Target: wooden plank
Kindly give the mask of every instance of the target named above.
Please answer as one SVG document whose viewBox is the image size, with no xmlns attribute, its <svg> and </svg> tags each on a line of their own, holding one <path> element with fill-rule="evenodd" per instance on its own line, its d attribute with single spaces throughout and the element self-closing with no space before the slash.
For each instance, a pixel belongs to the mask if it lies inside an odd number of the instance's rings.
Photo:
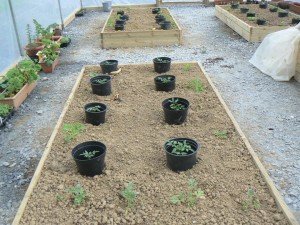
<svg viewBox="0 0 300 225">
<path fill-rule="evenodd" d="M 70 15 L 65 18 L 63 22 L 64 22 L 64 26 L 66 27 L 67 26 L 75 19 L 75 14 L 81 9 L 79 8 L 78 8 L 74 10 Z"/>
<path fill-rule="evenodd" d="M 255 164 L 258 168 L 269 189 L 277 204 L 280 209 L 282 210 L 288 221 L 291 225 L 299 225 L 295 217 L 290 210 L 288 206 L 287 206 L 272 180 L 268 174 L 267 171 L 261 162 L 258 156 L 252 147 L 249 141 L 245 135 L 237 122 L 234 117 L 229 108 L 226 104 L 218 90 L 215 86 L 210 78 L 202 66 L 198 62 L 198 65 L 203 72 L 206 78 L 216 94 L 219 100 L 225 109 L 232 122 L 237 130 L 250 153 Z"/>
<path fill-rule="evenodd" d="M 28 201 L 35 187 L 36 186 L 40 176 L 47 157 L 50 151 L 55 138 L 61 125 L 62 125 L 63 119 L 67 111 L 77 89 L 80 83 L 84 73 L 85 67 L 83 67 L 78 77 L 69 97 L 60 116 L 52 134 L 49 140 L 42 156 L 33 176 L 30 183 L 28 188 L 20 205 L 13 221 L 12 225 L 18 225 L 20 221 L 23 214 Z"/>
</svg>

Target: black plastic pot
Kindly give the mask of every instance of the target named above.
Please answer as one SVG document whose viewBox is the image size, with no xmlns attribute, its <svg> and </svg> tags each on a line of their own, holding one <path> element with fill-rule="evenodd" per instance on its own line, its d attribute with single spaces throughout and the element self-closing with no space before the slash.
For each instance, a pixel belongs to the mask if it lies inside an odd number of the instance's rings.
<svg viewBox="0 0 300 225">
<path fill-rule="evenodd" d="M 75 12 L 75 17 L 80 17 L 84 16 L 85 11 L 82 9 L 81 10 L 76 13 Z"/>
<path fill-rule="evenodd" d="M 102 71 L 103 74 L 108 74 L 114 71 L 117 71 L 118 69 L 118 61 L 116 60 L 104 60 L 106 61 L 102 61 L 100 64 Z"/>
<path fill-rule="evenodd" d="M 269 8 L 269 11 L 272 12 L 277 12 L 278 10 L 278 8 L 276 7 L 273 7 Z"/>
<path fill-rule="evenodd" d="M 264 9 L 266 9 L 268 5 L 267 3 L 260 3 L 259 6 L 259 8 Z"/>
<path fill-rule="evenodd" d="M 126 24 L 126 20 L 123 20 L 119 19 L 121 20 L 116 20 L 115 24 L 118 25 L 125 25 Z"/>
<path fill-rule="evenodd" d="M 231 6 L 232 9 L 237 9 L 239 6 L 239 4 L 237 3 L 232 3 Z"/>
<path fill-rule="evenodd" d="M 5 117 L 0 117 L 0 128 L 6 125 L 7 121 L 13 116 L 14 112 L 14 110 L 11 110 L 9 114 Z"/>
<path fill-rule="evenodd" d="M 120 18 L 122 20 L 129 20 L 129 16 L 124 14 L 125 15 L 121 15 Z"/>
<path fill-rule="evenodd" d="M 69 42 L 63 43 L 60 44 L 60 48 L 64 48 L 68 46 L 71 42 L 71 39 L 69 37 Z"/>
<path fill-rule="evenodd" d="M 300 18 L 292 18 L 292 24 L 298 24 L 300 22 Z"/>
<path fill-rule="evenodd" d="M 164 21 L 160 23 L 161 29 L 166 30 L 170 30 L 171 28 L 171 22 L 169 21 Z"/>
<path fill-rule="evenodd" d="M 174 90 L 175 89 L 176 77 L 172 75 L 161 75 L 159 76 L 158 76 L 154 78 L 155 86 L 157 91 L 162 91 L 169 92 Z M 159 78 L 170 78 L 169 82 L 164 82 Z"/>
<path fill-rule="evenodd" d="M 192 168 L 197 162 L 197 154 L 200 147 L 200 145 L 194 140 L 187 138 L 175 138 L 169 140 L 164 144 L 164 148 L 166 153 L 167 165 L 167 167 L 173 171 L 185 171 Z M 184 155 L 178 155 L 171 153 L 172 151 L 172 146 L 168 146 L 168 141 L 180 141 L 178 142 L 186 141 L 191 147 L 194 151 L 192 152 L 191 150 L 190 154 Z"/>
<path fill-rule="evenodd" d="M 117 10 L 117 15 L 124 15 L 124 11 L 123 10 L 119 10 L 118 12 Z"/>
<path fill-rule="evenodd" d="M 169 71 L 170 70 L 171 62 L 171 58 L 165 57 L 158 57 L 153 59 L 154 67 L 155 72 L 160 73 L 164 73 Z"/>
<path fill-rule="evenodd" d="M 247 8 L 240 8 L 240 12 L 242 13 L 246 13 L 250 10 Z"/>
<path fill-rule="evenodd" d="M 115 24 L 115 29 L 116 31 L 121 30 L 121 31 L 125 29 L 125 26 L 121 24 Z"/>
<path fill-rule="evenodd" d="M 156 14 L 160 12 L 162 10 L 159 8 L 153 8 L 152 11 L 153 14 Z"/>
<path fill-rule="evenodd" d="M 105 123 L 105 117 L 107 109 L 107 107 L 105 104 L 94 102 L 95 103 L 90 103 L 85 105 L 84 110 L 85 108 L 85 122 L 93 125 L 97 126 L 101 124 Z M 92 107 L 96 107 L 94 106 L 99 106 L 99 108 L 100 112 L 96 112 L 88 110 Z"/>
<path fill-rule="evenodd" d="M 255 17 L 256 14 L 252 12 L 248 12 L 247 15 L 247 17 Z"/>
<path fill-rule="evenodd" d="M 88 176 L 93 176 L 101 174 L 105 166 L 106 147 L 103 143 L 95 141 L 87 141 L 89 142 L 84 142 L 78 145 L 72 150 L 72 154 L 73 158 L 76 163 L 78 170 L 81 175 Z M 86 151 L 100 151 L 96 153 L 94 158 L 90 159 L 88 159 L 81 155 Z"/>
<path fill-rule="evenodd" d="M 166 20 L 167 19 L 163 16 L 156 18 L 156 23 L 158 23 L 158 24 Z"/>
<path fill-rule="evenodd" d="M 185 99 L 177 97 L 173 97 L 175 98 L 170 98 L 166 99 L 162 102 L 163 112 L 164 110 L 165 121 L 166 123 L 171 124 L 179 125 L 185 122 L 187 117 L 189 105 L 189 101 Z M 179 103 L 185 106 L 185 109 L 181 110 L 174 110 L 170 108 L 171 102 L 169 101 L 173 99 L 178 99 L 178 103 Z"/>
<path fill-rule="evenodd" d="M 263 25 L 267 22 L 266 21 L 265 19 L 257 19 L 257 21 L 256 21 L 258 25 Z"/>
<path fill-rule="evenodd" d="M 90 79 L 90 81 L 92 89 L 92 93 L 101 96 L 106 96 L 111 94 L 111 77 L 107 75 L 99 75 L 101 76 L 96 76 Z M 102 83 L 98 83 L 95 81 L 99 79 L 105 79 L 109 80 L 105 83 L 101 84 Z"/>
<path fill-rule="evenodd" d="M 278 17 L 287 17 L 288 16 L 288 12 L 286 11 L 281 11 L 279 12 L 278 13 Z"/>
</svg>

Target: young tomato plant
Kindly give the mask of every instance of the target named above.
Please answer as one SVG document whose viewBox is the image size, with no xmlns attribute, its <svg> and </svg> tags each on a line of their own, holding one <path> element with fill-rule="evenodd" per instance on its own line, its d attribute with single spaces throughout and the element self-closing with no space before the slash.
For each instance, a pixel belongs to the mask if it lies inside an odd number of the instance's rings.
<svg viewBox="0 0 300 225">
<path fill-rule="evenodd" d="M 87 159 L 92 159 L 96 154 L 96 153 L 100 152 L 96 150 L 92 151 L 85 151 L 81 154 L 79 155 L 83 156 Z"/>
<path fill-rule="evenodd" d="M 172 104 L 170 104 L 170 108 L 173 110 L 179 111 L 180 110 L 184 110 L 186 108 L 183 104 L 179 103 L 179 99 L 173 98 L 170 100 L 168 101 Z"/>
<path fill-rule="evenodd" d="M 186 155 L 191 152 L 195 152 L 194 151 L 191 146 L 192 145 L 188 144 L 186 140 L 182 141 L 169 141 L 167 144 L 167 146 L 171 146 L 172 148 L 171 154 L 172 153 L 178 155 Z"/>
</svg>

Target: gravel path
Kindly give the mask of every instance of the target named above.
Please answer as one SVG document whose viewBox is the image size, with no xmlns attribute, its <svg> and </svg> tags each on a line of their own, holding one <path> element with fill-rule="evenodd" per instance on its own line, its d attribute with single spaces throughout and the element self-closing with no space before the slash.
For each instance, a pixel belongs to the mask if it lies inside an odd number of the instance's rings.
<svg viewBox="0 0 300 225">
<path fill-rule="evenodd" d="M 288 204 L 295 212 L 300 222 L 300 127 L 299 112 L 300 84 L 294 81 L 278 83 L 254 68 L 248 62 L 258 45 L 247 42 L 236 34 L 214 16 L 214 8 L 210 7 L 192 6 L 176 7 L 172 6 L 171 10 L 182 27 L 184 32 L 184 47 L 174 46 L 169 47 L 105 50 L 99 49 L 100 37 L 100 29 L 104 23 L 108 13 L 94 11 L 81 18 L 77 18 L 66 30 L 72 38 L 72 45 L 62 51 L 61 64 L 53 74 L 47 75 L 43 74 L 38 86 L 9 123 L 6 128 L 0 131 L 0 200 L 1 204 L 0 213 L 0 224 L 10 224 L 18 207 L 45 146 L 50 136 L 68 96 L 83 65 L 90 64 L 97 64 L 101 61 L 108 58 L 116 58 L 122 63 L 136 63 L 151 62 L 152 58 L 163 55 L 171 56 L 173 60 L 201 61 L 208 72 L 235 116 L 241 127 L 260 156 L 274 181 Z"/>
</svg>

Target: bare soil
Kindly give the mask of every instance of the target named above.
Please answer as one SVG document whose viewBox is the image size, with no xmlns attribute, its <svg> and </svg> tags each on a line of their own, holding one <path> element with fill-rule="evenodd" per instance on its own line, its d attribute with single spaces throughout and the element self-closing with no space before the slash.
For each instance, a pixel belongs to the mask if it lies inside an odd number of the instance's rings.
<svg viewBox="0 0 300 225">
<path fill-rule="evenodd" d="M 80 122 L 84 124 L 84 113 L 83 106 L 87 103 L 97 101 L 106 103 L 109 109 L 106 123 L 100 126 L 85 124 L 86 130 L 70 143 L 65 143 L 61 127 L 55 139 L 39 180 L 29 201 L 20 224 L 139 224 L 143 225 L 182 224 L 248 224 L 283 225 L 288 224 L 285 218 L 276 205 L 259 171 L 225 111 L 202 72 L 196 64 L 192 64 L 190 70 L 184 69 L 184 64 L 173 64 L 168 74 L 176 75 L 177 81 L 176 89 L 172 93 L 158 92 L 154 89 L 154 77 L 158 75 L 153 70 L 153 65 L 134 65 L 122 66 L 122 72 L 114 76 L 112 81 L 113 89 L 113 95 L 106 97 L 100 97 L 92 94 L 89 82 L 89 73 L 101 70 L 97 66 L 87 69 L 73 100 L 64 118 L 64 123 Z M 166 166 L 166 160 L 163 148 L 164 142 L 173 137 L 188 137 L 196 140 L 202 145 L 199 154 L 199 162 L 189 171 L 178 173 L 170 171 Z M 71 156 L 71 150 L 78 144 L 90 140 L 99 140 L 107 145 L 106 169 L 104 174 L 90 178 L 79 175 L 74 161 Z M 188 99 L 191 105 L 187 122 L 182 125 L 167 125 L 164 120 L 161 103 L 164 99 L 178 96 Z M 170 197 L 187 189 L 187 183 L 190 178 L 196 179 L 205 194 L 205 199 L 201 199 L 195 207 L 190 208 L 185 205 L 171 205 Z M 79 182 L 87 192 L 88 198 L 81 206 L 75 206 L 69 197 L 58 202 L 57 195 L 66 195 L 67 190 Z M 138 193 L 135 209 L 126 211 L 126 206 L 119 194 L 129 180 L 133 182 Z M 256 210 L 251 207 L 244 212 L 241 205 L 246 198 L 246 193 L 249 187 L 255 188 L 260 204 L 260 209 Z M 195 93 L 190 87 L 190 81 L 199 76 L 205 90 L 200 93 Z M 228 138 L 223 139 L 218 137 L 213 133 L 220 130 L 227 130 Z M 119 93 L 120 101 L 111 100 Z"/>
<path fill-rule="evenodd" d="M 233 9 L 229 6 L 231 5 L 222 6 L 222 7 L 248 24 L 254 26 L 259 26 L 256 22 L 257 19 L 266 19 L 266 22 L 267 21 L 265 25 L 259 25 L 262 26 L 295 26 L 293 25 L 292 24 L 292 18 L 300 18 L 299 16 L 293 13 L 289 12 L 288 16 L 286 17 L 278 17 L 278 12 L 270 12 L 269 9 L 271 7 L 275 7 L 271 5 L 268 5 L 267 9 L 263 9 L 259 8 L 259 4 L 240 4 L 238 9 Z M 247 13 L 241 13 L 240 10 L 241 7 L 245 8 L 249 8 L 249 12 L 253 12 L 257 14 L 254 21 L 250 21 L 247 17 Z M 277 11 L 281 10 L 279 7 Z"/>
<path fill-rule="evenodd" d="M 117 9 L 113 9 L 112 13 L 107 22 L 105 29 L 106 32 L 123 32 L 121 31 L 115 31 L 114 27 L 115 23 L 115 22 L 118 18 L 117 11 L 121 10 L 125 12 L 125 14 L 129 16 L 129 19 L 126 23 L 125 27 L 125 31 L 142 31 L 157 30 L 161 30 L 160 25 L 156 23 L 155 16 L 158 14 L 152 14 L 152 9 L 154 8 L 121 8 Z M 161 8 L 161 14 L 165 16 L 167 20 L 171 22 L 171 30 L 174 29 L 179 29 L 174 20 L 167 9 L 165 8 Z"/>
</svg>

